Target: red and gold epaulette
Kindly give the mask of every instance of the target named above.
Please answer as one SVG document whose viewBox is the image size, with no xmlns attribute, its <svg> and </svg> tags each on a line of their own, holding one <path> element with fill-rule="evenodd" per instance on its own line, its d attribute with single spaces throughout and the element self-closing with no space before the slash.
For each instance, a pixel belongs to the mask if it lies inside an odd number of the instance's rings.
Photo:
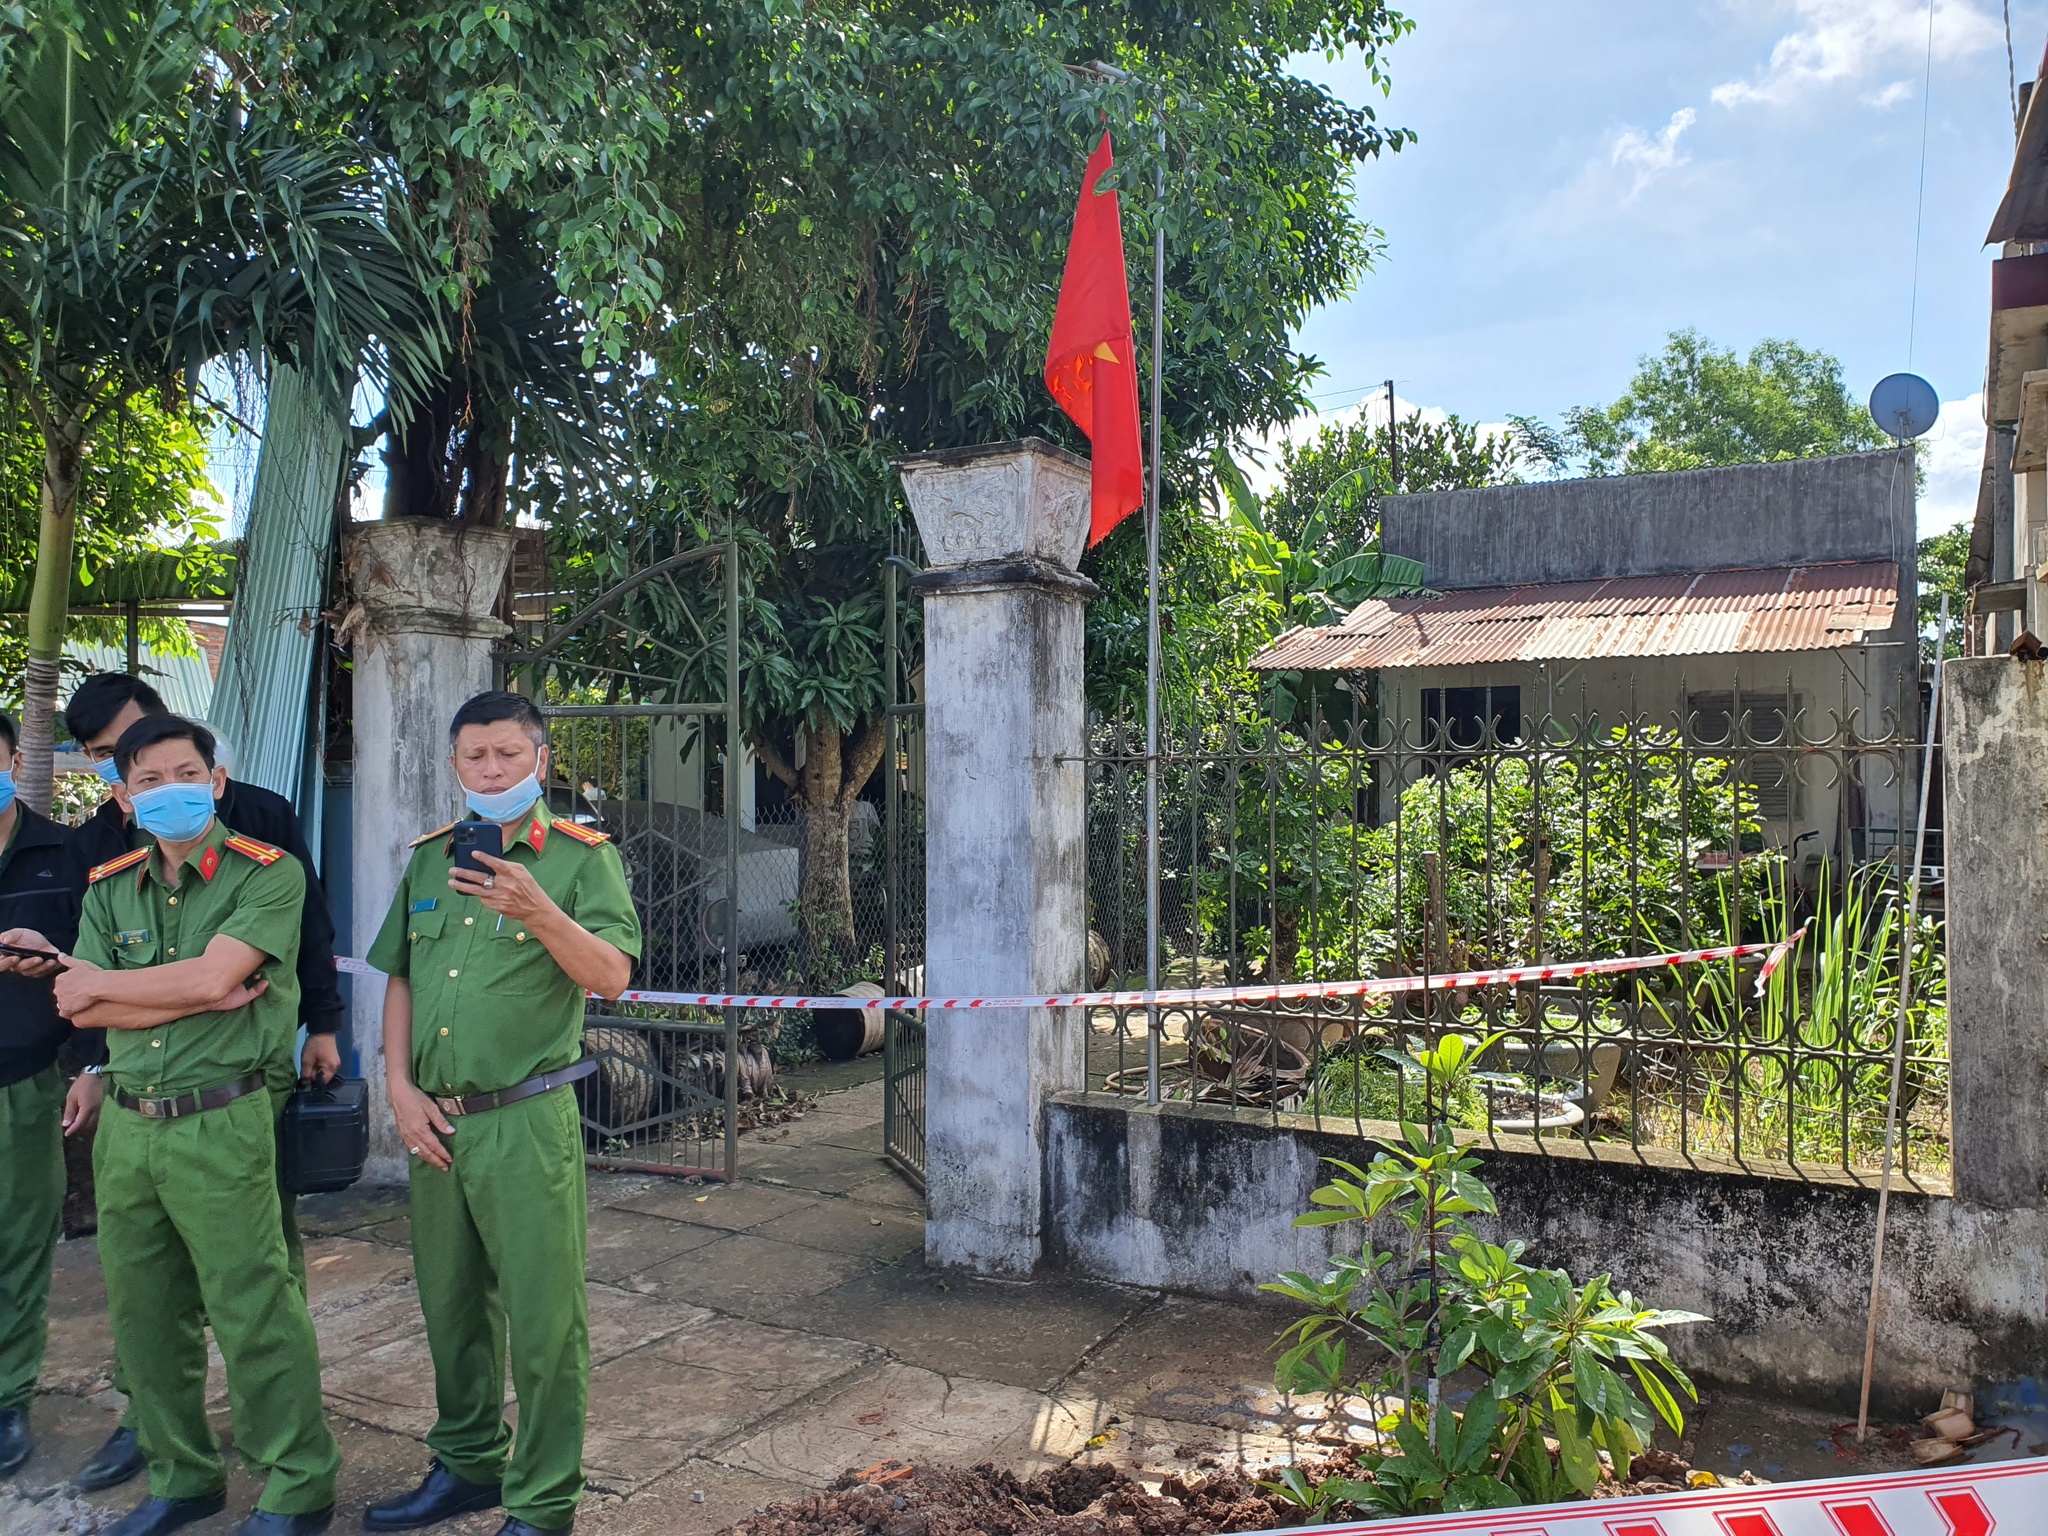
<svg viewBox="0 0 2048 1536">
<path fill-rule="evenodd" d="M 264 866 L 272 865 L 284 856 L 283 850 L 237 833 L 231 833 L 223 840 L 226 847 Z"/>
<path fill-rule="evenodd" d="M 551 823 L 551 829 L 587 845 L 595 846 L 610 841 L 609 834 L 569 820 L 557 820 Z"/>
<path fill-rule="evenodd" d="M 451 822 L 411 840 L 407 846 L 411 848 L 417 848 L 449 833 L 457 823 Z"/>
<path fill-rule="evenodd" d="M 94 883 L 137 865 L 149 858 L 150 848 L 146 846 L 131 851 L 95 867 L 88 872 L 88 883 Z"/>
</svg>

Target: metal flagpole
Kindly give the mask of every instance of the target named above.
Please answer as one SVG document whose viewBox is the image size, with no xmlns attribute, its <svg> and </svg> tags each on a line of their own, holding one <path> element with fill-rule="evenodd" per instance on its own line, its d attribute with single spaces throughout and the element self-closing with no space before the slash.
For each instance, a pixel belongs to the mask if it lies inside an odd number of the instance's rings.
<svg viewBox="0 0 2048 1536">
<path fill-rule="evenodd" d="M 1161 407 L 1163 387 L 1163 293 L 1165 262 L 1164 179 L 1166 136 L 1162 121 L 1158 138 L 1159 160 L 1155 170 L 1154 251 L 1149 442 L 1150 470 L 1147 513 L 1148 605 L 1148 639 L 1146 709 L 1147 989 L 1155 992 L 1159 989 L 1160 919 L 1160 867 L 1158 801 L 1161 672 L 1159 603 L 1161 475 Z M 1147 1104 L 1155 1106 L 1161 1102 L 1161 1042 L 1159 1008 L 1155 1002 L 1147 1006 Z"/>
</svg>

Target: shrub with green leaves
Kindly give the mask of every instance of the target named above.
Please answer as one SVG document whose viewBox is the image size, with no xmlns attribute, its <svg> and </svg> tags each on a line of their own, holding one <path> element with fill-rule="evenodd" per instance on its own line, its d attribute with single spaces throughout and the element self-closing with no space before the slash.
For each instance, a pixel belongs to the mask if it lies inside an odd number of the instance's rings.
<svg viewBox="0 0 2048 1536">
<path fill-rule="evenodd" d="M 1601 1479 L 1600 1451 L 1621 1467 L 1648 1445 L 1660 1420 L 1676 1434 L 1684 1427 L 1679 1398 L 1697 1399 L 1693 1384 L 1673 1362 L 1659 1330 L 1706 1319 L 1697 1313 L 1646 1308 L 1603 1275 L 1578 1283 L 1564 1270 L 1526 1266 L 1522 1243 L 1488 1244 L 1469 1227 L 1468 1216 L 1498 1214 L 1493 1195 L 1475 1173 L 1480 1162 L 1457 1143 L 1449 1128 L 1411 1123 L 1365 1167 L 1329 1159 L 1339 1175 L 1311 1195 L 1316 1209 L 1295 1219 L 1297 1228 L 1364 1223 L 1366 1238 L 1355 1254 L 1337 1254 L 1321 1276 L 1290 1271 L 1264 1287 L 1310 1309 L 1284 1331 L 1275 1380 L 1282 1391 L 1367 1400 L 1383 1434 L 1379 1448 L 1358 1462 L 1365 1475 L 1285 1493 L 1292 1503 L 1318 1497 L 1318 1512 L 1342 1503 L 1377 1513 L 1422 1513 L 1512 1506 L 1591 1494 Z M 1460 1408 L 1439 1398 L 1439 1381 L 1464 1370 L 1483 1383 Z M 1373 1241 L 1384 1222 L 1399 1235 L 1386 1250 Z"/>
</svg>

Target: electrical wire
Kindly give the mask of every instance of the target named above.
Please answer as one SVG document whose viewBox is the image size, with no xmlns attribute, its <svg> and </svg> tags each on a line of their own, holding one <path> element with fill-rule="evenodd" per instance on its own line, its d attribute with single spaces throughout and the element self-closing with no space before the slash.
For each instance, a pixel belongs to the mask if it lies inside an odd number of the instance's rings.
<svg viewBox="0 0 2048 1536">
<path fill-rule="evenodd" d="M 2016 67 L 2012 39 L 2010 0 L 2002 0 L 2005 45 L 2008 59 L 2009 97 L 2016 135 L 2019 127 L 2019 112 L 2016 89 Z"/>
<path fill-rule="evenodd" d="M 1911 371 L 1917 323 L 1917 295 L 1924 214 L 1925 177 L 1931 108 L 1931 81 L 1935 0 L 1928 0 L 1927 42 L 1923 86 L 1923 117 L 1912 269 L 1909 303 L 1909 332 L 1907 354 L 1907 371 Z"/>
</svg>

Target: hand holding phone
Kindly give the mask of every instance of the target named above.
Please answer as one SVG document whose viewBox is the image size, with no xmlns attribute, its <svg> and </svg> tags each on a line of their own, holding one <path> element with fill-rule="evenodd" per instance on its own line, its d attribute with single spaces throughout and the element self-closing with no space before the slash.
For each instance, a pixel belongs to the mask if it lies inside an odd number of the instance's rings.
<svg viewBox="0 0 2048 1536">
<path fill-rule="evenodd" d="M 488 877 L 492 872 L 477 860 L 478 852 L 500 857 L 503 850 L 503 829 L 498 823 L 485 821 L 464 821 L 456 824 L 452 836 L 454 854 L 453 869 Z"/>
<path fill-rule="evenodd" d="M 40 978 L 53 974 L 60 966 L 63 957 L 40 934 L 28 929 L 14 929 L 0 935 L 0 972 L 8 972 L 30 978 Z"/>
</svg>

